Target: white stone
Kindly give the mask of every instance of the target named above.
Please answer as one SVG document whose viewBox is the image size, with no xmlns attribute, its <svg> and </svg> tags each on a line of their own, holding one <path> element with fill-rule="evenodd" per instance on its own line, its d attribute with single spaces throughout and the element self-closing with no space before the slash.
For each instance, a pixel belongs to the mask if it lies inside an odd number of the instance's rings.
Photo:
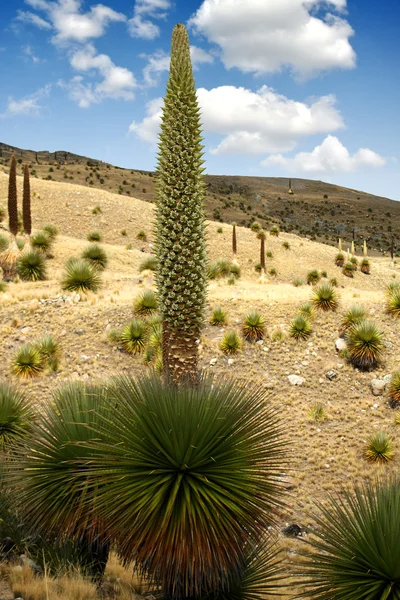
<svg viewBox="0 0 400 600">
<path fill-rule="evenodd" d="M 305 380 L 304 377 L 302 377 L 298 375 L 292 374 L 293 375 L 288 375 L 288 379 L 291 385 L 298 386 L 296 385 L 301 385 L 303 384 Z"/>
<path fill-rule="evenodd" d="M 346 349 L 347 347 L 345 340 L 342 338 L 338 338 L 335 342 L 335 347 L 337 352 L 339 352 Z"/>
<path fill-rule="evenodd" d="M 212 366 L 216 364 L 217 362 L 217 358 L 212 358 L 210 361 L 210 365 L 212 365 Z"/>
</svg>

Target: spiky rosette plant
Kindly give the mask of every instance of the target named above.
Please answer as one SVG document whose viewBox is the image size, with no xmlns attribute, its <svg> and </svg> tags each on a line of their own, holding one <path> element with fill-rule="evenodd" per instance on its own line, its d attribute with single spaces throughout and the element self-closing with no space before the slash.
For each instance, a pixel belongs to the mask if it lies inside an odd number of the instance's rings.
<svg viewBox="0 0 400 600">
<path fill-rule="evenodd" d="M 336 266 L 341 267 L 343 267 L 345 261 L 345 257 L 343 253 L 341 252 L 340 252 L 336 255 L 335 262 Z"/>
<path fill-rule="evenodd" d="M 158 308 L 158 299 L 156 294 L 151 290 L 146 290 L 134 299 L 134 312 L 138 314 L 143 316 L 147 316 L 152 314 L 156 312 Z"/>
<path fill-rule="evenodd" d="M 198 598 L 224 591 L 228 592 L 234 581 L 240 580 L 246 560 L 246 550 L 261 542 L 266 528 L 274 522 L 276 511 L 282 501 L 282 436 L 276 413 L 265 400 L 261 390 L 228 381 L 217 382 L 200 378 L 196 387 L 183 384 L 178 387 L 165 384 L 157 377 L 136 380 L 131 376 L 120 376 L 114 380 L 109 399 L 110 414 L 114 413 L 117 418 L 107 418 L 100 432 L 102 443 L 93 442 L 93 456 L 84 465 L 83 482 L 90 474 L 95 487 L 95 506 L 116 542 L 119 552 L 126 561 L 135 561 L 136 566 L 160 583 L 162 596 L 169 599 Z"/>
<path fill-rule="evenodd" d="M 23 225 L 24 231 L 29 237 L 32 230 L 31 207 L 30 181 L 29 176 L 29 168 L 27 164 L 25 164 L 24 167 L 23 192 Z"/>
<path fill-rule="evenodd" d="M 148 328 L 146 323 L 139 319 L 133 319 L 121 329 L 119 341 L 125 351 L 130 354 L 137 354 L 142 352 L 145 348 L 148 337 Z"/>
<path fill-rule="evenodd" d="M 389 398 L 389 403 L 392 408 L 397 408 L 400 404 L 400 371 L 396 371 L 392 376 L 389 386 L 388 392 Z"/>
<path fill-rule="evenodd" d="M 49 255 L 52 247 L 52 239 L 49 234 L 45 231 L 39 229 L 31 238 L 31 247 L 41 252 L 46 255 Z"/>
<path fill-rule="evenodd" d="M 377 462 L 384 463 L 390 461 L 393 457 L 394 453 L 393 446 L 393 441 L 386 433 L 382 431 L 378 431 L 377 433 L 372 435 L 369 439 L 366 445 L 365 452 L 365 457 L 368 461 L 373 462 Z"/>
<path fill-rule="evenodd" d="M 158 261 L 157 280 L 160 310 L 163 318 L 163 365 L 165 375 L 177 383 L 184 378 L 195 380 L 197 376 L 198 340 L 204 316 L 206 293 L 206 260 L 204 210 L 205 187 L 202 174 L 203 159 L 200 114 L 190 56 L 189 40 L 185 26 L 180 23 L 173 28 L 169 77 L 162 114 L 157 180 L 156 247 Z"/>
<path fill-rule="evenodd" d="M 389 287 L 387 293 L 386 311 L 394 317 L 399 318 L 400 316 L 400 286 L 395 284 L 391 289 Z"/>
<path fill-rule="evenodd" d="M 20 255 L 16 263 L 16 271 L 20 278 L 25 281 L 40 281 L 46 279 L 46 260 L 44 254 L 36 250 L 29 250 Z"/>
<path fill-rule="evenodd" d="M 25 445 L 18 448 L 16 459 L 11 467 L 11 481 L 18 491 L 18 496 L 24 507 L 24 516 L 29 524 L 37 531 L 49 536 L 57 536 L 62 542 L 66 537 L 75 541 L 81 549 L 84 561 L 81 567 L 92 576 L 101 576 L 104 572 L 108 556 L 110 541 L 106 533 L 106 527 L 97 513 L 95 503 L 96 487 L 88 475 L 87 464 L 94 452 L 90 447 L 90 443 L 93 438 L 100 439 L 101 430 L 100 426 L 105 418 L 105 401 L 106 387 L 85 386 L 79 383 L 71 383 L 58 390 L 54 395 L 53 401 L 44 403 Z"/>
<path fill-rule="evenodd" d="M 343 275 L 352 278 L 354 277 L 354 266 L 352 262 L 351 261 L 347 261 L 343 266 L 342 271 Z"/>
<path fill-rule="evenodd" d="M 13 387 L 5 383 L 0 383 L 0 452 L 11 450 L 14 444 L 28 433 L 33 421 L 33 415 L 32 404 L 18 391 Z"/>
<path fill-rule="evenodd" d="M 360 271 L 365 274 L 370 274 L 370 263 L 368 258 L 366 257 L 364 257 L 361 261 L 360 267 Z"/>
<path fill-rule="evenodd" d="M 264 339 L 263 338 L 265 330 L 265 318 L 257 311 L 254 310 L 247 314 L 244 320 L 243 327 L 243 335 L 246 340 L 250 342 L 253 342 Z"/>
<path fill-rule="evenodd" d="M 44 370 L 44 364 L 43 357 L 37 347 L 30 344 L 25 344 L 19 348 L 15 354 L 12 361 L 12 371 L 16 376 L 27 379 L 33 378 L 39 375 Z"/>
<path fill-rule="evenodd" d="M 104 270 L 106 267 L 108 262 L 108 258 L 106 253 L 102 247 L 97 244 L 92 244 L 84 250 L 82 254 L 82 258 L 86 260 L 94 267 L 100 271 Z"/>
<path fill-rule="evenodd" d="M 210 324 L 213 325 L 217 326 L 226 324 L 227 320 L 226 314 L 224 310 L 223 310 L 221 306 L 219 306 L 214 309 L 210 318 Z"/>
<path fill-rule="evenodd" d="M 307 318 L 302 314 L 298 314 L 293 320 L 290 326 L 290 336 L 297 340 L 306 340 L 311 335 L 312 329 L 310 324 Z"/>
<path fill-rule="evenodd" d="M 319 506 L 320 514 L 313 515 L 317 525 L 308 544 L 309 549 L 302 552 L 303 558 L 298 568 L 300 578 L 299 583 L 306 590 L 298 597 L 313 600 L 345 599 L 350 600 L 397 600 L 400 596 L 400 521 L 398 517 L 400 509 L 399 479 L 383 480 L 358 486 L 351 491 L 344 490 L 340 496 L 329 498 L 327 502 Z"/>
<path fill-rule="evenodd" d="M 349 308 L 344 317 L 341 324 L 340 331 L 340 336 L 343 337 L 349 329 L 357 323 L 365 319 L 366 315 L 365 309 L 357 305 L 354 305 Z"/>
<path fill-rule="evenodd" d="M 14 154 L 12 154 L 10 166 L 9 178 L 8 195 L 8 205 L 9 225 L 9 229 L 12 235 L 16 236 L 18 232 L 18 217 L 17 194 L 16 171 L 16 159 Z"/>
<path fill-rule="evenodd" d="M 83 259 L 73 258 L 66 262 L 64 275 L 61 284 L 63 289 L 70 291 L 81 292 L 86 292 L 90 291 L 95 292 L 101 287 L 101 277 L 98 270 L 87 261 Z"/>
<path fill-rule="evenodd" d="M 315 315 L 315 312 L 311 303 L 307 301 L 300 306 L 299 310 L 299 314 L 303 316 L 307 319 L 313 319 Z"/>
<path fill-rule="evenodd" d="M 242 338 L 238 335 L 236 331 L 228 331 L 223 337 L 220 343 L 220 347 L 221 351 L 225 354 L 236 354 L 241 350 L 242 346 Z"/>
<path fill-rule="evenodd" d="M 334 311 L 337 309 L 339 302 L 337 293 L 330 283 L 324 282 L 316 289 L 313 295 L 312 300 L 315 307 L 324 311 Z"/>
<path fill-rule="evenodd" d="M 349 353 L 349 360 L 354 366 L 363 370 L 369 370 L 374 368 L 378 365 L 383 352 L 383 334 L 372 321 L 362 320 L 351 327 L 346 337 L 347 348 Z"/>
</svg>

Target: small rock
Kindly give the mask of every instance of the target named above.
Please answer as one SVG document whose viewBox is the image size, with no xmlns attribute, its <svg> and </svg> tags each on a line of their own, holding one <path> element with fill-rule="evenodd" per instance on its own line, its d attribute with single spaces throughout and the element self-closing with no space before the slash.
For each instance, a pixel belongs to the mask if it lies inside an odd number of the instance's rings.
<svg viewBox="0 0 400 600">
<path fill-rule="evenodd" d="M 301 385 L 303 384 L 305 380 L 304 377 L 302 377 L 298 375 L 292 374 L 293 375 L 288 375 L 288 379 L 291 385 L 295 386 L 297 385 Z"/>
<path fill-rule="evenodd" d="M 335 379 L 338 375 L 338 372 L 332 368 L 325 373 L 326 378 L 331 381 Z"/>
<path fill-rule="evenodd" d="M 85 362 L 90 361 L 91 357 L 87 355 L 84 355 L 84 354 L 80 356 L 80 360 Z"/>
<path fill-rule="evenodd" d="M 297 537 L 302 536 L 302 531 L 301 527 L 296 524 L 292 524 L 282 530 L 282 534 L 286 537 Z"/>
<path fill-rule="evenodd" d="M 231 359 L 228 359 L 227 363 L 230 367 L 234 362 L 234 359 L 230 358 Z"/>
<path fill-rule="evenodd" d="M 216 364 L 217 362 L 217 358 L 212 358 L 210 361 L 210 365 L 212 365 L 212 366 Z"/>
<path fill-rule="evenodd" d="M 69 307 L 73 305 L 73 300 L 69 297 L 65 299 L 64 305 Z"/>
<path fill-rule="evenodd" d="M 82 335 L 84 334 L 84 330 L 82 329 L 77 329 L 72 332 L 77 335 Z"/>
<path fill-rule="evenodd" d="M 28 310 L 31 312 L 35 312 L 39 307 L 39 301 L 36 299 L 34 299 L 30 301 L 28 305 Z"/>
<path fill-rule="evenodd" d="M 345 340 L 342 338 L 338 338 L 335 342 L 335 347 L 337 352 L 339 352 L 346 349 L 347 347 Z"/>
<path fill-rule="evenodd" d="M 379 396 L 383 394 L 386 388 L 387 383 L 388 382 L 383 379 L 373 378 L 375 379 L 371 380 L 370 385 L 372 392 L 374 396 Z"/>
<path fill-rule="evenodd" d="M 274 383 L 270 382 L 266 382 L 265 384 L 264 382 L 264 388 L 266 389 L 273 390 L 275 386 Z"/>
<path fill-rule="evenodd" d="M 73 302 L 75 303 L 79 303 L 81 299 L 80 293 L 79 295 L 77 292 L 73 298 Z"/>
<path fill-rule="evenodd" d="M 42 573 L 42 568 L 38 565 L 32 560 L 28 558 L 25 554 L 21 554 L 20 557 L 20 565 L 23 566 L 28 565 L 32 570 L 33 571 L 37 573 Z"/>
</svg>

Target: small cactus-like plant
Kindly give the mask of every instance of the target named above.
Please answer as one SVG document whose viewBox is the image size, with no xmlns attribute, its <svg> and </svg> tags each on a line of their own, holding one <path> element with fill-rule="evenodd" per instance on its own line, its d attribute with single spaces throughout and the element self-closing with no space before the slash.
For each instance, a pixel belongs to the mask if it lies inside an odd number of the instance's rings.
<svg viewBox="0 0 400 600">
<path fill-rule="evenodd" d="M 65 264 L 65 272 L 61 284 L 64 290 L 79 292 L 86 292 L 90 291 L 95 292 L 101 287 L 101 278 L 98 270 L 87 261 L 83 259 L 76 258 L 72 258 Z"/>
<path fill-rule="evenodd" d="M 288 241 L 285 241 L 282 243 L 282 247 L 288 250 L 290 249 L 290 243 Z"/>
<path fill-rule="evenodd" d="M 49 254 L 52 244 L 52 240 L 47 232 L 42 230 L 37 232 L 31 236 L 31 244 L 32 248 L 42 252 L 44 254 Z"/>
<path fill-rule="evenodd" d="M 356 257 L 355 256 L 351 256 L 350 261 L 353 265 L 353 270 L 356 271 L 358 270 L 358 261 Z"/>
<path fill-rule="evenodd" d="M 383 334 L 372 321 L 362 320 L 350 328 L 346 338 L 349 362 L 354 366 L 362 370 L 369 370 L 374 368 L 379 364 L 383 351 Z"/>
<path fill-rule="evenodd" d="M 348 276 L 346 277 L 353 278 L 354 276 L 354 266 L 352 262 L 351 261 L 347 261 L 343 266 L 342 271 L 343 275 Z"/>
<path fill-rule="evenodd" d="M 272 267 L 268 272 L 271 277 L 276 277 L 277 275 L 277 269 L 274 267 Z"/>
<path fill-rule="evenodd" d="M 120 333 L 119 340 L 118 340 L 124 350 L 130 354 L 137 354 L 144 351 L 148 338 L 148 328 L 146 323 L 139 319 L 133 319 L 123 327 Z"/>
<path fill-rule="evenodd" d="M 27 379 L 36 377 L 44 370 L 44 364 L 43 357 L 37 347 L 29 344 L 25 344 L 18 349 L 13 358 L 12 363 L 12 371 L 16 376 Z"/>
<path fill-rule="evenodd" d="M 310 271 L 309 271 L 307 275 L 307 283 L 310 285 L 314 285 L 318 283 L 320 281 L 321 277 L 321 276 L 318 270 L 314 269 Z"/>
<path fill-rule="evenodd" d="M 389 403 L 392 408 L 397 408 L 400 404 L 400 371 L 396 371 L 392 376 L 389 386 L 388 391 L 389 399 Z"/>
<path fill-rule="evenodd" d="M 400 316 L 400 286 L 396 283 L 392 288 L 388 290 L 387 294 L 386 309 L 387 312 L 394 317 L 399 318 Z"/>
<path fill-rule="evenodd" d="M 343 253 L 341 252 L 340 252 L 336 255 L 335 262 L 336 266 L 341 267 L 343 267 L 345 262 L 345 257 Z"/>
<path fill-rule="evenodd" d="M 107 255 L 103 248 L 97 244 L 92 244 L 84 250 L 82 254 L 82 258 L 86 260 L 94 267 L 100 271 L 104 270 L 106 268 L 108 261 Z"/>
<path fill-rule="evenodd" d="M 223 310 L 221 306 L 219 306 L 214 309 L 210 318 L 210 324 L 213 325 L 217 326 L 226 324 L 227 320 L 226 314 L 224 310 Z"/>
<path fill-rule="evenodd" d="M 301 305 L 299 310 L 299 314 L 307 318 L 307 319 L 311 319 L 314 318 L 315 314 L 313 307 L 311 303 L 312 302 L 307 301 Z"/>
<path fill-rule="evenodd" d="M 34 250 L 29 250 L 21 255 L 17 260 L 16 265 L 17 273 L 22 280 L 27 281 L 40 281 L 46 279 L 46 261 L 44 255 L 40 251 Z"/>
<path fill-rule="evenodd" d="M 365 457 L 368 461 L 373 462 L 379 462 L 384 463 L 389 461 L 394 457 L 393 443 L 392 439 L 383 431 L 380 431 L 375 434 L 371 436 L 367 443 L 365 450 Z"/>
<path fill-rule="evenodd" d="M 157 271 L 158 263 L 157 257 L 152 255 L 145 259 L 141 262 L 139 268 L 139 272 L 143 272 L 144 271 L 149 270 L 154 272 Z"/>
<path fill-rule="evenodd" d="M 270 230 L 270 235 L 276 237 L 278 237 L 280 232 L 278 226 L 272 226 Z"/>
<path fill-rule="evenodd" d="M 304 315 L 300 314 L 295 317 L 291 323 L 289 332 L 291 337 L 297 340 L 307 340 L 311 333 L 311 326 L 307 318 Z"/>
<path fill-rule="evenodd" d="M 140 230 L 142 231 L 139 231 L 137 235 L 136 234 L 137 239 L 141 240 L 142 241 L 147 241 L 147 236 L 145 232 L 146 231 Z"/>
<path fill-rule="evenodd" d="M 101 233 L 97 231 L 93 231 L 89 233 L 87 237 L 87 240 L 91 242 L 100 242 L 102 238 Z"/>
<path fill-rule="evenodd" d="M 357 305 L 354 305 L 349 308 L 344 317 L 341 324 L 340 332 L 341 338 L 345 335 L 347 331 L 357 323 L 365 319 L 366 315 L 365 309 Z"/>
<path fill-rule="evenodd" d="M 368 258 L 364 257 L 361 262 L 360 269 L 361 272 L 365 274 L 370 274 L 370 263 Z"/>
<path fill-rule="evenodd" d="M 242 345 L 242 341 L 239 335 L 234 331 L 230 331 L 225 334 L 220 343 L 220 347 L 221 351 L 225 354 L 234 354 L 238 353 L 241 349 Z"/>
<path fill-rule="evenodd" d="M 143 316 L 147 316 L 152 314 L 156 312 L 158 308 L 158 299 L 156 294 L 151 290 L 144 290 L 134 301 L 134 312 L 138 314 Z"/>
<path fill-rule="evenodd" d="M 261 314 L 254 310 L 247 314 L 244 321 L 243 328 L 243 332 L 244 338 L 248 341 L 252 342 L 262 340 L 264 335 L 265 329 L 265 319 Z"/>
<path fill-rule="evenodd" d="M 325 282 L 318 286 L 315 291 L 312 300 L 315 307 L 324 311 L 335 311 L 338 306 L 338 298 L 337 293 L 333 287 L 327 282 Z"/>
<path fill-rule="evenodd" d="M 259 222 L 255 221 L 251 224 L 251 231 L 255 232 L 259 232 L 261 230 L 261 226 Z"/>
</svg>

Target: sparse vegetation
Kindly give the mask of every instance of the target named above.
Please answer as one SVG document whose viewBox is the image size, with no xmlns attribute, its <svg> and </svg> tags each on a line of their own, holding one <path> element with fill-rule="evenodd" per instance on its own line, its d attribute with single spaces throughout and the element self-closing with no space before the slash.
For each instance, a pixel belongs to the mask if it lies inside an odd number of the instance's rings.
<svg viewBox="0 0 400 600">
<path fill-rule="evenodd" d="M 51 224 L 47 224 L 41 229 L 47 233 L 52 241 L 57 237 L 58 233 L 58 228 L 55 226 Z"/>
<path fill-rule="evenodd" d="M 146 231 L 140 230 L 142 231 L 139 231 L 136 237 L 140 240 L 145 242 L 146 240 L 147 242 L 147 236 L 145 232 Z"/>
<path fill-rule="evenodd" d="M 325 408 L 323 404 L 319 403 L 315 404 L 310 408 L 309 415 L 310 420 L 318 422 L 322 422 L 326 420 L 327 417 Z"/>
<path fill-rule="evenodd" d="M 0 253 L 3 252 L 8 249 L 10 243 L 9 238 L 5 235 L 0 233 Z"/>
<path fill-rule="evenodd" d="M 82 254 L 82 258 L 89 262 L 91 265 L 100 271 L 104 270 L 106 268 L 108 261 L 107 255 L 103 248 L 97 244 L 92 244 L 84 250 Z"/>
<path fill-rule="evenodd" d="M 340 252 L 336 255 L 335 262 L 336 266 L 340 267 L 341 269 L 344 265 L 345 261 L 345 257 L 343 253 L 341 252 Z"/>
<path fill-rule="evenodd" d="M 288 241 L 285 241 L 282 243 L 282 247 L 288 250 L 290 249 L 290 243 Z"/>
<path fill-rule="evenodd" d="M 300 306 L 299 310 L 299 314 L 302 315 L 308 319 L 310 319 L 314 318 L 315 314 L 313 307 L 311 303 L 312 302 L 307 301 Z"/>
<path fill-rule="evenodd" d="M 300 278 L 296 277 L 293 281 L 294 288 L 295 287 L 300 287 L 300 286 L 304 285 L 304 281 Z"/>
<path fill-rule="evenodd" d="M 309 271 L 307 275 L 307 283 L 310 285 L 314 285 L 320 281 L 321 277 L 321 276 L 318 270 L 314 269 L 310 271 Z"/>
<path fill-rule="evenodd" d="M 270 231 L 270 235 L 276 237 L 278 237 L 280 232 L 278 226 L 275 225 L 271 227 Z"/>
<path fill-rule="evenodd" d="M 102 238 L 100 232 L 97 231 L 93 231 L 89 233 L 87 237 L 87 240 L 91 242 L 100 242 Z"/>
<path fill-rule="evenodd" d="M 226 314 L 224 310 L 223 310 L 221 306 L 217 306 L 213 311 L 210 318 L 210 324 L 218 326 L 226 324 L 227 320 Z"/>
</svg>

